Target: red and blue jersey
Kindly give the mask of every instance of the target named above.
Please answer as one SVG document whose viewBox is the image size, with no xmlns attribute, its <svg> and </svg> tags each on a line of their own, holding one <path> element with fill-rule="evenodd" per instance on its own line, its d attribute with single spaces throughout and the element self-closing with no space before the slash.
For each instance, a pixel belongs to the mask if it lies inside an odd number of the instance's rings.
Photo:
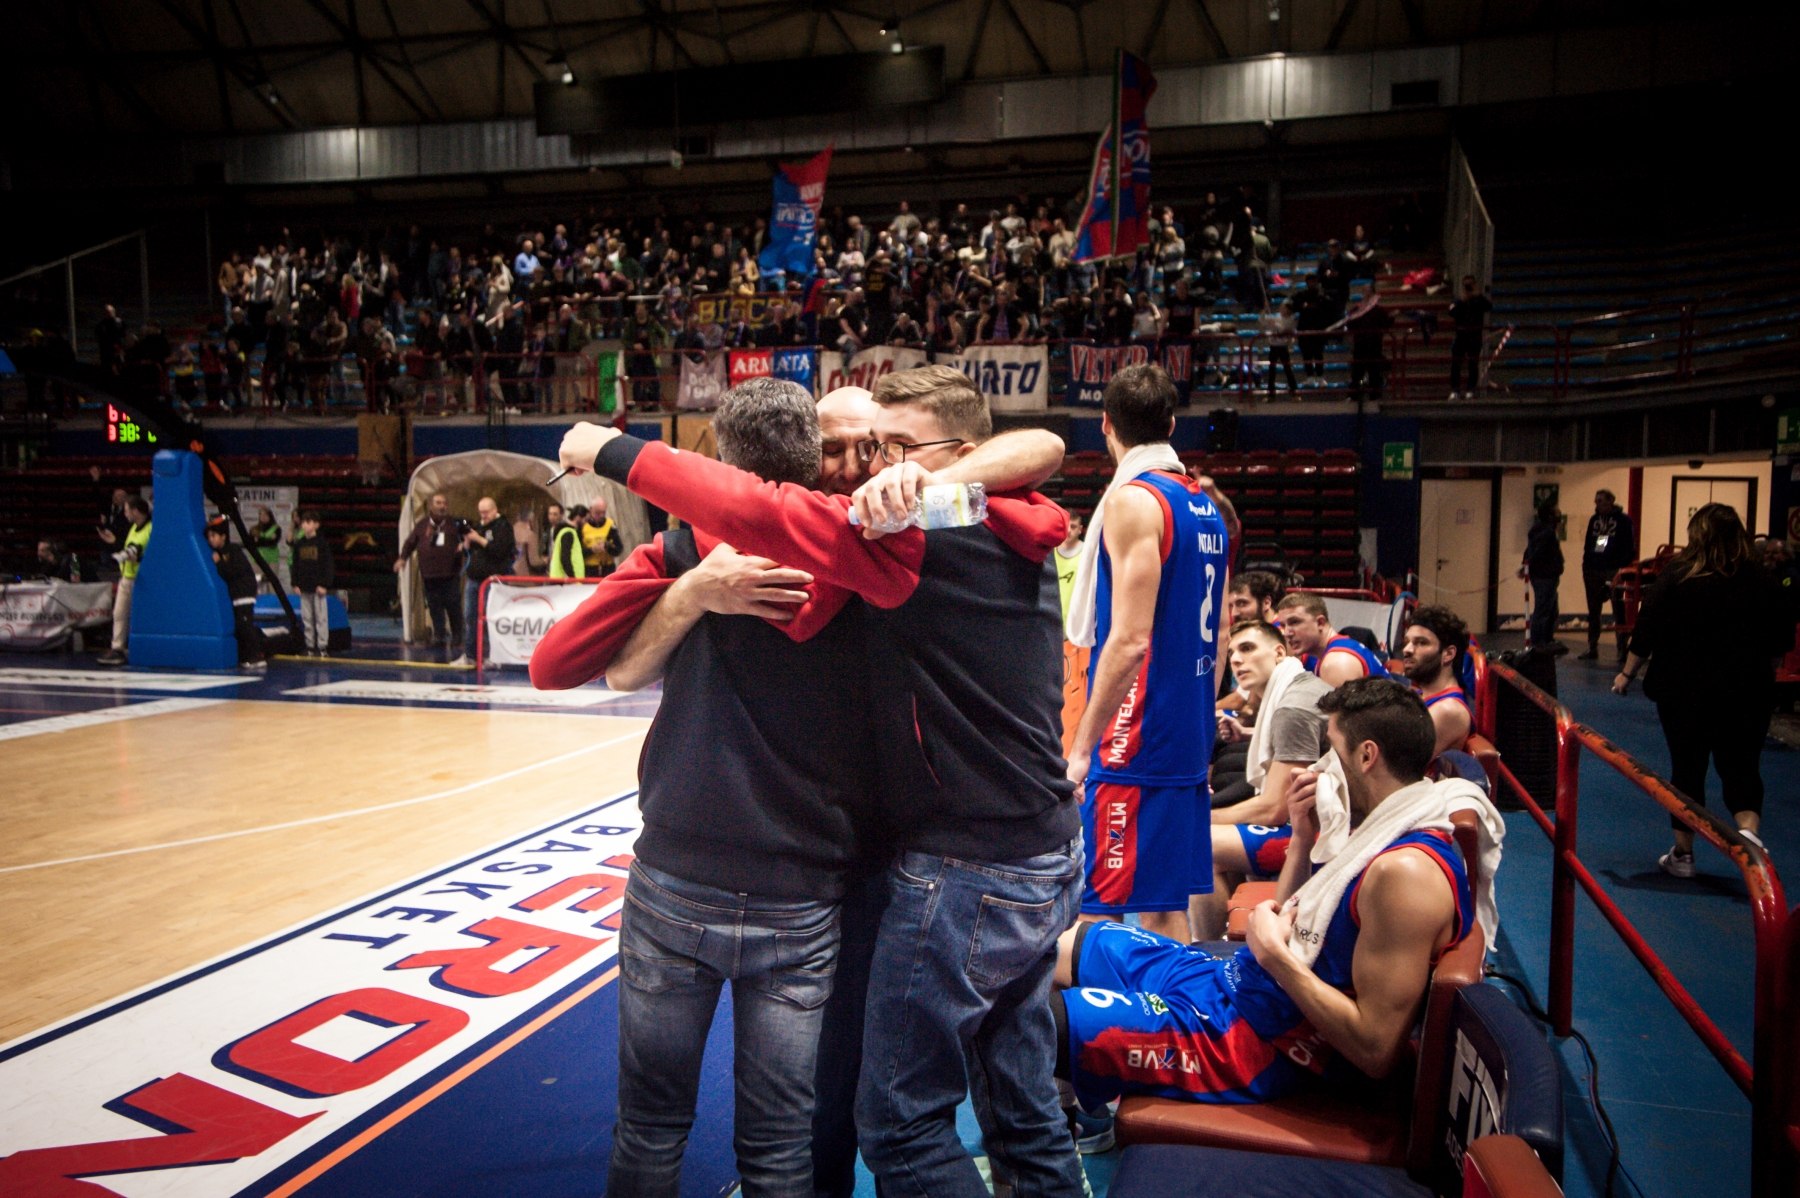
<svg viewBox="0 0 1800 1198">
<path fill-rule="evenodd" d="M 1215 958 L 1197 946 L 1183 945 L 1127 924 L 1086 924 L 1072 988 L 1063 992 L 1069 1032 L 1073 1083 L 1081 1103 L 1090 1110 L 1123 1094 L 1143 1094 L 1222 1104 L 1262 1103 L 1292 1091 L 1312 1076 L 1361 1077 L 1341 1059 L 1245 946 L 1228 958 Z M 1366 871 L 1343 894 L 1313 968 L 1322 981 L 1342 991 L 1353 989 L 1352 966 L 1360 925 L 1356 903 Z M 1435 830 L 1404 834 L 1382 852 L 1417 847 L 1442 867 L 1456 898 L 1456 918 L 1451 948 L 1475 926 L 1474 902 L 1464 863 L 1450 836 Z"/>
<path fill-rule="evenodd" d="M 1354 638 L 1339 634 L 1328 642 L 1324 653 L 1316 657 L 1310 655 L 1303 658 L 1303 665 L 1310 671 L 1317 675 L 1325 659 L 1335 652 L 1346 652 L 1355 656 L 1364 664 L 1365 676 L 1376 678 L 1386 677 L 1390 674 L 1382 657 Z"/>
<path fill-rule="evenodd" d="M 1163 511 L 1162 565 L 1150 648 L 1134 682 L 1094 750 L 1089 778 L 1149 785 L 1199 785 L 1205 781 L 1215 734 L 1214 697 L 1229 543 L 1222 514 L 1192 478 L 1154 471 L 1140 476 L 1128 485 L 1142 487 L 1156 497 Z M 1090 658 L 1089 691 L 1111 628 L 1113 576 L 1109 554 L 1099 554 L 1095 646 Z"/>
<path fill-rule="evenodd" d="M 1428 709 L 1441 702 L 1449 702 L 1460 704 L 1470 715 L 1472 720 L 1472 711 L 1467 698 L 1460 686 L 1450 686 L 1429 695 L 1420 694 L 1424 704 Z"/>
</svg>

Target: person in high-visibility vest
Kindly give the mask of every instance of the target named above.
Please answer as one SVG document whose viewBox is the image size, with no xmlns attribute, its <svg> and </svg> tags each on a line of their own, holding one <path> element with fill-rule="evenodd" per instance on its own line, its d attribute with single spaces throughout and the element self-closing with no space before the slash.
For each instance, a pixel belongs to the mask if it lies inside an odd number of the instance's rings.
<svg viewBox="0 0 1800 1198">
<path fill-rule="evenodd" d="M 149 501 L 132 495 L 125 500 L 125 511 L 131 523 L 125 534 L 122 547 L 114 556 L 120 565 L 121 575 L 114 598 L 112 644 L 109 652 L 98 659 L 99 664 L 121 666 L 128 663 L 127 649 L 129 636 L 131 599 L 145 550 L 151 535 L 151 509 Z M 109 544 L 118 544 L 118 538 L 108 530 L 102 530 L 100 536 Z"/>
<path fill-rule="evenodd" d="M 282 538 L 282 531 L 271 510 L 265 506 L 259 510 L 258 522 L 250 530 L 254 554 L 268 566 L 269 571 L 273 573 L 277 569 L 279 558 L 279 548 Z M 274 593 L 272 587 L 259 570 L 258 593 Z"/>
<path fill-rule="evenodd" d="M 613 521 L 608 517 L 606 500 L 598 498 L 586 513 L 580 532 L 588 567 L 593 574 L 605 576 L 613 571 L 617 557 L 623 554 L 622 539 Z"/>
<path fill-rule="evenodd" d="M 586 578 L 586 562 L 580 532 L 565 519 L 563 507 L 553 503 L 547 508 L 546 521 L 548 529 L 548 576 L 552 578 Z"/>
<path fill-rule="evenodd" d="M 1086 707 L 1087 683 L 1090 649 L 1074 645 L 1064 638 L 1063 721 L 1062 740 L 1066 757 L 1072 745 L 1074 732 Z M 1076 568 L 1081 552 L 1084 518 L 1078 513 L 1070 515 L 1068 532 L 1064 542 L 1055 549 L 1054 555 L 1063 616 L 1066 620 Z"/>
</svg>

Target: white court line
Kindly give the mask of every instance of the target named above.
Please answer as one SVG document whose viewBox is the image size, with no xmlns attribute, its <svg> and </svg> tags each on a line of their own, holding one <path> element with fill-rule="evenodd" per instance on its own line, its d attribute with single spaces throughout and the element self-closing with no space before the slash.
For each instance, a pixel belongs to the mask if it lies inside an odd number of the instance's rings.
<svg viewBox="0 0 1800 1198">
<path fill-rule="evenodd" d="M 13 740 L 31 736 L 68 731 L 110 723 L 202 708 L 227 702 L 219 699 L 168 698 L 34 720 L 0 726 L 0 741 Z"/>
<path fill-rule="evenodd" d="M 447 790 L 389 803 L 246 829 L 175 841 L 19 865 L 0 867 L 0 874 L 122 856 L 205 843 L 349 818 L 437 800 L 461 794 L 547 766 L 556 764 L 647 734 L 646 728 Z"/>
<path fill-rule="evenodd" d="M 0 667 L 0 687 L 59 687 L 104 690 L 157 690 L 182 692 L 218 689 L 243 685 L 253 680 L 244 676 L 156 673 L 137 671 L 64 670 Z"/>
</svg>

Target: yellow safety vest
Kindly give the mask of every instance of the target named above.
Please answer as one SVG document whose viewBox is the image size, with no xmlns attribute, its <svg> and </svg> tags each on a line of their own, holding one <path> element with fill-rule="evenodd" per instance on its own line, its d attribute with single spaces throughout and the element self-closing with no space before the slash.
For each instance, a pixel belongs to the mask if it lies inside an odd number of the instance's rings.
<svg viewBox="0 0 1800 1198">
<path fill-rule="evenodd" d="M 138 575 L 142 559 L 151 535 L 152 523 L 146 522 L 142 527 L 133 526 L 127 533 L 124 544 L 127 549 L 134 547 L 138 550 L 137 561 L 128 556 L 121 563 L 121 573 L 124 578 L 135 579 Z"/>
<path fill-rule="evenodd" d="M 561 578 L 567 577 L 582 578 L 586 577 L 586 564 L 580 535 L 573 526 L 563 525 L 554 531 L 550 545 L 550 559 L 548 577 Z M 572 550 L 567 554 L 573 566 L 573 574 L 568 573 L 562 565 L 563 557 L 562 544 L 566 538 Z"/>
<path fill-rule="evenodd" d="M 587 564 L 597 572 L 613 564 L 614 558 L 605 550 L 605 542 L 614 530 L 613 521 L 609 518 L 597 527 L 585 523 L 580 530 L 581 539 L 587 556 Z"/>
</svg>

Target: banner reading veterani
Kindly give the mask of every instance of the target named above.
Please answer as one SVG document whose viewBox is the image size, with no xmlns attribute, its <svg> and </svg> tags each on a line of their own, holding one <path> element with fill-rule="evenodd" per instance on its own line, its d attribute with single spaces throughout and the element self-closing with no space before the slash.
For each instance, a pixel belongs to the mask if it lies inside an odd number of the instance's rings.
<svg viewBox="0 0 1800 1198">
<path fill-rule="evenodd" d="M 1066 403 L 1075 406 L 1102 406 L 1105 387 L 1119 370 L 1127 366 L 1147 364 L 1150 360 L 1150 346 L 1140 343 L 1117 346 L 1098 346 L 1090 342 L 1070 342 L 1070 372 Z"/>
</svg>

